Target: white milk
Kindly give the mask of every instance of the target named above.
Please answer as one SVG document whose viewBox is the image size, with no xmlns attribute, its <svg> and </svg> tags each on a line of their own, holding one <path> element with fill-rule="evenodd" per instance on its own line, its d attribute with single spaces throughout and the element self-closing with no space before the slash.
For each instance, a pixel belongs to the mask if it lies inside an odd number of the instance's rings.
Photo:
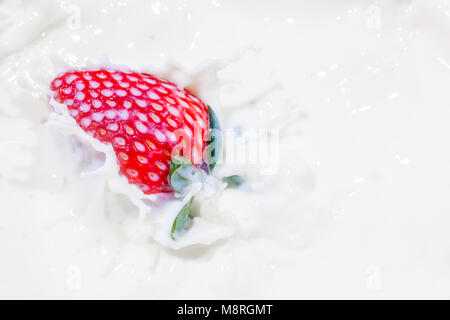
<svg viewBox="0 0 450 320">
<path fill-rule="evenodd" d="M 4 0 L 0 5 L 0 267 L 0 297 L 21 298 L 450 298 L 450 201 L 450 124 L 450 43 L 450 0 L 312 1 L 148 1 L 136 0 L 96 1 Z M 216 177 L 237 173 L 246 177 L 247 187 L 241 190 L 229 190 L 215 180 L 199 195 L 192 226 L 180 241 L 171 241 L 168 230 L 182 201 L 158 202 L 153 196 L 145 197 L 119 177 L 110 147 L 89 140 L 64 113 L 64 107 L 50 112 L 48 97 L 50 81 L 59 71 L 107 63 L 145 70 L 189 88 L 217 110 L 223 127 L 245 133 L 261 130 L 276 132 L 276 148 L 260 161 L 218 165 Z M 234 152 L 242 155 L 255 145 L 244 141 Z"/>
</svg>

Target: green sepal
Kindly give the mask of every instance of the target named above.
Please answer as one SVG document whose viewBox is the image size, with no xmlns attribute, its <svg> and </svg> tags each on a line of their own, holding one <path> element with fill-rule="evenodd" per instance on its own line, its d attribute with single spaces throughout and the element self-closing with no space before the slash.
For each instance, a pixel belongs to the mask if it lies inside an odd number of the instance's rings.
<svg viewBox="0 0 450 320">
<path fill-rule="evenodd" d="M 181 156 L 173 156 L 170 166 L 169 179 L 170 184 L 174 191 L 179 194 L 183 194 L 187 187 L 194 182 L 201 181 L 201 174 L 198 169 L 194 167 L 190 161 L 186 158 Z"/>
<path fill-rule="evenodd" d="M 206 146 L 207 150 L 208 157 L 207 162 L 209 169 L 208 173 L 212 172 L 216 165 L 219 158 L 222 146 L 222 136 L 220 124 L 217 116 L 213 109 L 208 105 L 209 119 L 209 140 Z"/>
<path fill-rule="evenodd" d="M 190 217 L 191 208 L 192 208 L 193 197 L 191 197 L 191 198 L 183 207 L 179 212 L 176 217 L 173 223 L 171 230 L 171 238 L 176 241 L 176 235 L 180 235 L 186 231 L 190 224 L 192 219 Z"/>
<path fill-rule="evenodd" d="M 237 175 L 233 175 L 222 178 L 222 181 L 226 183 L 227 183 L 227 188 L 237 188 L 242 185 L 245 181 L 241 176 Z"/>
</svg>

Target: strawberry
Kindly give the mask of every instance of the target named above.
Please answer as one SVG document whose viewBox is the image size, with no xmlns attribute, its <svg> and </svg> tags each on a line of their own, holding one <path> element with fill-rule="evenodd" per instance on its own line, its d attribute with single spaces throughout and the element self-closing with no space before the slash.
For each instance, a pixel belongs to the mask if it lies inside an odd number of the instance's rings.
<svg viewBox="0 0 450 320">
<path fill-rule="evenodd" d="M 104 143 L 112 145 L 116 155 L 121 174 L 125 176 L 131 184 L 135 184 L 146 194 L 169 192 L 173 191 L 168 178 L 173 153 L 186 157 L 197 166 L 202 165 L 202 157 L 206 144 L 204 140 L 209 131 L 209 115 L 208 106 L 187 90 L 183 89 L 172 83 L 155 77 L 149 74 L 108 69 L 91 70 L 76 70 L 63 73 L 52 81 L 51 88 L 55 100 L 66 105 L 70 114 L 84 131 Z"/>
</svg>

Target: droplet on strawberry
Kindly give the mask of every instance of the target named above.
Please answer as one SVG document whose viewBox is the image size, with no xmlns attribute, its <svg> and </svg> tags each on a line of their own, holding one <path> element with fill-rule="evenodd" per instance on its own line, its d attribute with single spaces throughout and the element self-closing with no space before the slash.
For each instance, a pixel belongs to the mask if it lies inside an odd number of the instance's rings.
<svg viewBox="0 0 450 320">
<path fill-rule="evenodd" d="M 168 181 L 170 165 L 172 155 L 181 155 L 187 158 L 195 165 L 202 165 L 205 142 L 209 129 L 209 120 L 208 107 L 196 96 L 172 83 L 155 77 L 149 74 L 106 69 L 99 69 L 90 71 L 69 71 L 52 80 L 51 87 L 55 100 L 66 105 L 70 114 L 84 131 L 104 143 L 108 143 L 113 146 L 122 175 L 126 176 L 129 182 L 135 184 L 146 194 L 174 191 Z"/>
</svg>

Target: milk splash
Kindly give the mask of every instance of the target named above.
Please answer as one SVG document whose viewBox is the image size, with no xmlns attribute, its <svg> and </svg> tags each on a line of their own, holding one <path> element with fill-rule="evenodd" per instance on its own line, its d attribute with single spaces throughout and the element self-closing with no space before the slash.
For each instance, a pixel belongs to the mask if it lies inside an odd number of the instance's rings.
<svg viewBox="0 0 450 320">
<path fill-rule="evenodd" d="M 217 210 L 212 208 L 226 185 L 214 176 L 209 176 L 201 183 L 193 184 L 185 196 L 181 199 L 167 199 L 167 195 L 160 195 L 156 194 L 148 195 L 144 194 L 137 186 L 130 184 L 124 176 L 119 175 L 119 168 L 114 150 L 110 144 L 104 144 L 89 135 L 81 129 L 70 115 L 66 106 L 52 99 L 50 100 L 51 110 L 46 125 L 69 137 L 68 143 L 73 143 L 73 138 L 80 142 L 79 146 L 92 149 L 88 154 L 92 156 L 91 162 L 103 162 L 100 167 L 90 171 L 82 171 L 81 176 L 94 175 L 103 179 L 111 192 L 124 195 L 137 207 L 139 214 L 139 219 L 134 232 L 138 234 L 139 230 L 143 230 L 157 242 L 162 245 L 177 249 L 195 244 L 210 244 L 220 239 L 230 237 L 234 232 L 234 217 L 230 216 L 226 217 Z M 187 88 L 209 104 L 214 105 L 214 109 L 220 114 L 220 101 L 218 95 L 220 87 L 220 82 L 217 76 L 217 72 L 239 56 L 232 59 L 208 63 L 191 70 L 186 70 L 174 61 L 170 61 L 162 68 L 144 67 L 137 71 L 150 73 L 173 82 L 182 87 Z M 197 202 L 202 203 L 196 211 L 198 215 L 194 217 L 189 232 L 176 241 L 172 240 L 169 235 L 170 226 L 179 210 L 194 195 Z M 112 68 L 126 71 L 128 68 L 111 64 L 106 58 L 99 63 L 88 63 L 85 69 L 92 70 L 99 68 Z"/>
</svg>

